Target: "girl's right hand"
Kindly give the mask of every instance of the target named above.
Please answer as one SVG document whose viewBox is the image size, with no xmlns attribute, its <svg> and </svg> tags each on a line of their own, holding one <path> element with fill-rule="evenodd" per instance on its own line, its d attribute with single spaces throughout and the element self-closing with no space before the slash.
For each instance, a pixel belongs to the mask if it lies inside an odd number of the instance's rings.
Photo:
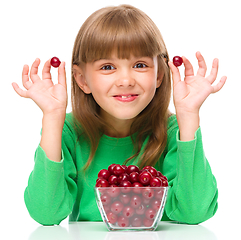
<svg viewBox="0 0 241 240">
<path fill-rule="evenodd" d="M 25 98 L 30 98 L 39 106 L 42 111 L 44 115 L 53 114 L 61 114 L 65 115 L 66 111 L 67 103 L 67 92 L 66 79 L 65 64 L 66 63 L 62 62 L 58 69 L 58 83 L 54 85 L 50 72 L 51 68 L 50 59 L 46 62 L 43 68 L 42 75 L 42 81 L 38 75 L 38 68 L 41 60 L 37 58 L 32 65 L 30 73 L 31 82 L 29 76 L 29 65 L 24 65 L 22 73 L 22 83 L 26 90 L 22 90 L 17 83 L 12 83 L 12 85 L 17 94 Z"/>
</svg>

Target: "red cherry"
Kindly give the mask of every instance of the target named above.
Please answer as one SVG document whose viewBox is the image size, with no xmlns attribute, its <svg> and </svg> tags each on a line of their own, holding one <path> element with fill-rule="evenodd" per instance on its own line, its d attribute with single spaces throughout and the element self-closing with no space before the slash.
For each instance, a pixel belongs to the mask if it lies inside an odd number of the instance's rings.
<svg viewBox="0 0 241 240">
<path fill-rule="evenodd" d="M 152 199 L 154 196 L 154 190 L 151 188 L 150 187 L 146 187 L 146 188 L 142 190 L 142 196 L 146 199 Z"/>
<path fill-rule="evenodd" d="M 154 209 L 150 208 L 148 208 L 145 213 L 145 216 L 148 218 L 146 219 L 153 220 L 156 214 L 156 211 Z"/>
<path fill-rule="evenodd" d="M 128 227 L 129 225 L 129 219 L 123 216 L 120 216 L 117 221 L 119 227 Z"/>
<path fill-rule="evenodd" d="M 56 68 L 60 66 L 59 65 L 61 64 L 61 62 L 57 57 L 53 57 L 50 62 L 51 65 Z"/>
<path fill-rule="evenodd" d="M 141 215 L 143 215 L 145 213 L 146 209 L 146 207 L 142 204 L 136 209 L 135 213 L 136 211 L 136 214 Z"/>
<path fill-rule="evenodd" d="M 109 165 L 108 170 L 112 176 L 113 174 L 114 176 L 113 168 L 114 168 L 116 164 L 111 164 L 112 165 Z"/>
<path fill-rule="evenodd" d="M 179 56 L 175 56 L 173 59 L 173 64 L 177 67 L 181 66 L 183 62 L 183 59 Z"/>
<path fill-rule="evenodd" d="M 94 186 L 99 187 L 109 187 L 109 184 L 107 180 L 105 179 L 99 179 L 96 183 L 96 185 Z"/>
<path fill-rule="evenodd" d="M 110 197 L 114 198 L 118 196 L 120 193 L 120 188 L 116 186 L 112 185 L 107 191 L 107 193 L 108 193 Z"/>
<path fill-rule="evenodd" d="M 150 166 L 146 166 L 142 169 L 144 170 L 148 170 L 154 178 L 155 177 L 157 176 L 157 171 L 154 167 Z"/>
<path fill-rule="evenodd" d="M 151 179 L 150 182 L 150 186 L 153 187 L 161 187 L 162 185 L 162 180 L 160 178 L 156 177 L 155 177 Z"/>
<path fill-rule="evenodd" d="M 129 193 L 131 190 L 132 185 L 130 181 L 122 181 L 119 186 L 123 188 L 120 190 L 124 193 Z"/>
<path fill-rule="evenodd" d="M 133 208 L 129 206 L 125 206 L 123 209 L 122 213 L 123 215 L 124 216 L 128 218 L 132 217 L 133 216 L 135 211 L 134 208 Z"/>
<path fill-rule="evenodd" d="M 126 173 L 127 169 L 127 166 L 125 165 L 121 165 L 122 167 L 125 171 Z"/>
<path fill-rule="evenodd" d="M 142 223 L 142 221 L 141 217 L 137 216 L 136 216 L 131 219 L 131 223 L 132 227 L 141 227 Z"/>
<path fill-rule="evenodd" d="M 131 172 L 129 176 L 130 180 L 130 182 L 134 183 L 135 182 L 139 182 L 139 173 L 137 172 Z"/>
<path fill-rule="evenodd" d="M 117 185 L 118 183 L 118 177 L 114 175 L 110 175 L 110 177 L 108 179 L 109 184 L 113 184 Z"/>
<path fill-rule="evenodd" d="M 161 177 L 160 179 L 162 183 L 161 186 L 162 187 L 168 187 L 168 182 L 165 177 L 163 178 Z"/>
<path fill-rule="evenodd" d="M 161 201 L 156 199 L 154 199 L 151 201 L 151 205 L 154 210 L 157 211 L 159 210 L 161 205 Z"/>
<path fill-rule="evenodd" d="M 161 200 L 162 200 L 164 193 L 164 189 L 162 188 L 158 188 L 157 190 L 156 188 L 155 194 L 155 198 Z"/>
<path fill-rule="evenodd" d="M 137 208 L 141 205 L 141 197 L 138 195 L 133 195 L 130 200 L 130 204 L 132 207 Z"/>
<path fill-rule="evenodd" d="M 143 171 L 139 176 L 139 182 L 143 184 L 144 185 L 148 185 L 149 184 L 152 177 L 150 173 L 147 171 Z"/>
<path fill-rule="evenodd" d="M 142 189 L 139 188 L 144 186 L 139 182 L 134 182 L 132 185 L 133 189 L 132 190 L 134 193 L 141 194 Z"/>
<path fill-rule="evenodd" d="M 118 176 L 125 172 L 124 168 L 120 165 L 118 164 L 116 164 L 113 169 L 113 171 L 114 175 Z"/>
<path fill-rule="evenodd" d="M 131 198 L 130 194 L 122 194 L 119 196 L 119 200 L 124 204 L 128 204 L 129 203 Z"/>
<path fill-rule="evenodd" d="M 118 182 L 119 184 L 124 181 L 129 181 L 130 179 L 129 175 L 127 173 L 123 173 L 119 175 L 118 178 Z"/>
<path fill-rule="evenodd" d="M 122 202 L 118 201 L 114 201 L 116 202 L 112 203 L 111 207 L 111 211 L 116 214 L 118 214 L 122 211 L 124 206 Z"/>
<path fill-rule="evenodd" d="M 127 168 L 126 172 L 129 174 L 131 174 L 133 172 L 138 172 L 139 174 L 139 167 L 134 165 L 129 165 Z"/>
<path fill-rule="evenodd" d="M 102 194 L 100 198 L 103 205 L 109 205 L 111 201 L 111 197 L 110 196 L 106 194 Z"/>
<path fill-rule="evenodd" d="M 98 178 L 103 178 L 107 180 L 108 180 L 108 179 L 110 176 L 110 172 L 108 170 L 104 169 L 100 170 L 98 174 Z"/>
<path fill-rule="evenodd" d="M 147 219 L 149 218 L 144 218 L 143 221 L 143 225 L 146 227 L 151 227 L 153 223 L 153 220 Z"/>
<path fill-rule="evenodd" d="M 114 224 L 116 223 L 118 218 L 117 215 L 112 212 L 109 212 L 107 215 L 108 221 L 109 223 Z"/>
</svg>

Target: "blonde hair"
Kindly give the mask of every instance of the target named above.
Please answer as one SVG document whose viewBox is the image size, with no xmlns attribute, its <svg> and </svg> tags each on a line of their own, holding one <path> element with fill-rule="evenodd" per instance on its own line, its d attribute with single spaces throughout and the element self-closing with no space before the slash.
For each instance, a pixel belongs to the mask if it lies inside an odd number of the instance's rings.
<svg viewBox="0 0 241 240">
<path fill-rule="evenodd" d="M 130 5 L 119 5 L 121 6 L 103 8 L 93 13 L 84 23 L 80 29 L 76 38 L 73 50 L 72 61 L 72 70 L 74 65 L 82 66 L 86 63 L 99 59 L 111 57 L 114 51 L 120 59 L 129 59 L 132 54 L 136 57 L 145 56 L 152 57 L 157 56 L 158 60 L 158 72 L 164 73 L 161 85 L 156 91 L 155 96 L 146 108 L 136 117 L 131 126 L 130 135 L 137 133 L 136 139 L 134 143 L 135 147 L 135 154 L 125 161 L 125 163 L 139 155 L 142 146 L 146 138 L 149 137 L 143 153 L 139 160 L 138 165 L 141 167 L 148 165 L 154 166 L 165 149 L 167 138 L 167 122 L 169 114 L 168 108 L 171 94 L 171 89 L 170 70 L 167 63 L 169 58 L 167 50 L 160 32 L 157 27 L 149 17 L 142 11 Z M 76 121 L 77 130 L 79 135 L 85 134 L 90 143 L 91 148 L 89 158 L 84 168 L 84 171 L 89 167 L 98 147 L 99 140 L 104 132 L 106 124 L 99 114 L 100 107 L 95 101 L 91 94 L 86 94 L 79 88 L 72 73 L 72 111 Z"/>
</svg>

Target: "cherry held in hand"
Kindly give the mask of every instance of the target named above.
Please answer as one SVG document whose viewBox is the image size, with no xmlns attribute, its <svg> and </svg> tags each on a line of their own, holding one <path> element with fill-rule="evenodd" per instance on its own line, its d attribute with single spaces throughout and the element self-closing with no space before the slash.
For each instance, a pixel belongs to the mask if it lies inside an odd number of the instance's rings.
<svg viewBox="0 0 241 240">
<path fill-rule="evenodd" d="M 175 56 L 173 59 L 173 64 L 177 67 L 181 66 L 183 62 L 183 59 L 179 56 Z"/>
<path fill-rule="evenodd" d="M 52 66 L 56 68 L 59 67 L 60 63 L 61 65 L 61 60 L 60 62 L 59 58 L 55 57 L 53 57 L 50 62 Z"/>
</svg>

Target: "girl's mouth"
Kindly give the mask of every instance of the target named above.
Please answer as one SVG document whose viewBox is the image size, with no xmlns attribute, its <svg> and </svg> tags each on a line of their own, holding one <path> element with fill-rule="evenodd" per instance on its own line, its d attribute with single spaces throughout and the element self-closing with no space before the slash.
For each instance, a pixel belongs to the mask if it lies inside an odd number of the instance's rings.
<svg viewBox="0 0 241 240">
<path fill-rule="evenodd" d="M 115 95 L 114 98 L 119 101 L 124 102 L 131 102 L 135 100 L 138 96 L 138 94 L 126 94 L 124 95 Z"/>
</svg>

